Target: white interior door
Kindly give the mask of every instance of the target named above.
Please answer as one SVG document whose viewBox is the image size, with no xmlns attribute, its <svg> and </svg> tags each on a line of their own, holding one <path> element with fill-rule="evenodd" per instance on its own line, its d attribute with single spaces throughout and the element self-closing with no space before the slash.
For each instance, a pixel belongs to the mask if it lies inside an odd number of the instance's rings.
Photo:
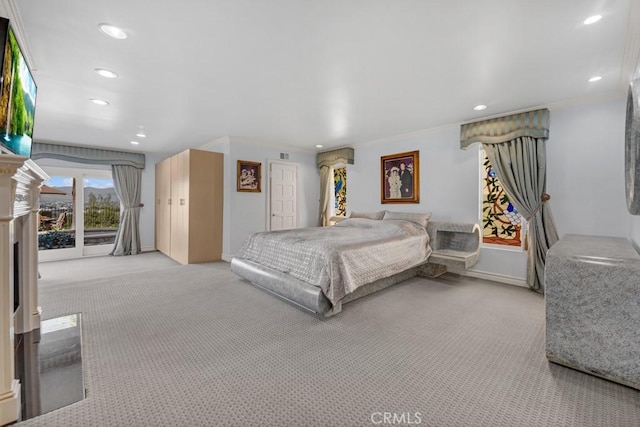
<svg viewBox="0 0 640 427">
<path fill-rule="evenodd" d="M 298 223 L 297 212 L 297 166 L 285 163 L 274 163 L 270 163 L 270 230 L 274 231 L 277 230 L 296 228 Z"/>
</svg>

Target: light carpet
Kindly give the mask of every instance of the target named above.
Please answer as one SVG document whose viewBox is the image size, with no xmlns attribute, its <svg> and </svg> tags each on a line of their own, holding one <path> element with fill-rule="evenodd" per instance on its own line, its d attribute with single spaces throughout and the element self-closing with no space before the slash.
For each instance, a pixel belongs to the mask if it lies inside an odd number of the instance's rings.
<svg viewBox="0 0 640 427">
<path fill-rule="evenodd" d="M 346 305 L 341 314 L 329 319 L 318 318 L 261 291 L 236 277 L 225 262 L 199 265 L 175 266 L 119 276 L 43 287 L 39 296 L 46 318 L 82 311 L 83 321 L 87 399 L 20 424 L 26 426 L 356 426 L 382 425 L 383 413 L 390 413 L 403 422 L 430 426 L 640 426 L 640 395 L 638 391 L 547 362 L 544 350 L 544 298 L 526 289 L 450 275 L 434 280 L 415 278 Z"/>
</svg>

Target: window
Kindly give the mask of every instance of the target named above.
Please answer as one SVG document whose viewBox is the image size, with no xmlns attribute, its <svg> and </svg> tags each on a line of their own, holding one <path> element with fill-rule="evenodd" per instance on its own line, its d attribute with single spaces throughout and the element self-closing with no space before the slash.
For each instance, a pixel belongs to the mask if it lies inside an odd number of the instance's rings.
<svg viewBox="0 0 640 427">
<path fill-rule="evenodd" d="M 110 245 L 114 244 L 119 224 L 120 208 L 120 202 L 115 191 L 113 181 L 111 177 L 96 177 L 84 175 L 83 179 L 84 191 L 84 246 Z"/>
<path fill-rule="evenodd" d="M 116 195 L 110 170 L 51 167 L 42 167 L 52 177 L 45 183 L 40 198 L 40 208 L 38 238 L 41 261 L 77 258 L 89 255 L 106 255 L 112 250 L 119 223 L 120 203 Z"/>
<path fill-rule="evenodd" d="M 346 216 L 347 187 L 347 171 L 345 166 L 340 168 L 334 168 L 334 186 L 335 212 L 335 216 Z"/>
<path fill-rule="evenodd" d="M 52 175 L 49 180 L 45 182 L 40 197 L 39 223 L 38 232 L 39 250 L 63 249 L 64 248 L 76 248 L 76 179 L 72 174 Z"/>
<path fill-rule="evenodd" d="M 483 229 L 483 244 L 509 246 L 507 247 L 522 248 L 522 229 L 524 220 L 515 207 L 511 204 L 494 171 L 485 152 L 482 148 L 480 151 L 481 167 L 481 221 Z"/>
</svg>

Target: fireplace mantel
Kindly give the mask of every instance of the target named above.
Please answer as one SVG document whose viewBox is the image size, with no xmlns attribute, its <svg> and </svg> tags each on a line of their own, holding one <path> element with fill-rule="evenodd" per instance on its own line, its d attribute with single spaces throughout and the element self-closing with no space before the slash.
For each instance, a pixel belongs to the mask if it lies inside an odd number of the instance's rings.
<svg viewBox="0 0 640 427">
<path fill-rule="evenodd" d="M 15 375 L 14 337 L 16 333 L 26 333 L 40 328 L 40 310 L 38 306 L 37 281 L 38 267 L 38 247 L 37 236 L 40 186 L 48 177 L 45 172 L 32 161 L 25 157 L 1 154 L 0 159 L 0 426 L 17 421 L 20 416 L 20 384 Z M 19 294 L 20 306 L 14 313 L 14 244 L 19 241 Z"/>
</svg>

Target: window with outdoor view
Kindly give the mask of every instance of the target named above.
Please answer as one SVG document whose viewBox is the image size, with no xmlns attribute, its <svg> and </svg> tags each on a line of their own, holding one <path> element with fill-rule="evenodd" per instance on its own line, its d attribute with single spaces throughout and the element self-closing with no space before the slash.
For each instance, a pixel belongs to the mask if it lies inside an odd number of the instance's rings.
<svg viewBox="0 0 640 427">
<path fill-rule="evenodd" d="M 57 170 L 53 167 L 50 179 L 45 182 L 41 190 L 38 233 L 39 249 L 43 251 L 55 252 L 54 249 L 80 249 L 84 252 L 89 247 L 95 247 L 89 254 L 101 254 L 106 245 L 113 245 L 119 224 L 120 205 L 110 172 L 92 171 L 84 174 L 82 170 L 72 169 Z"/>
<path fill-rule="evenodd" d="M 482 173 L 481 182 L 481 215 L 483 230 L 483 243 L 488 244 L 501 245 L 513 247 L 522 247 L 522 228 L 524 220 L 515 207 L 511 204 L 494 171 L 484 150 L 481 150 L 481 169 Z"/>
<path fill-rule="evenodd" d="M 120 209 L 120 203 L 115 191 L 112 178 L 90 177 L 86 175 L 83 179 L 84 191 L 84 245 L 87 246 L 110 244 L 114 243 L 119 223 Z"/>
<path fill-rule="evenodd" d="M 39 250 L 45 250 L 65 248 L 74 248 L 76 245 L 76 205 L 75 201 L 76 187 L 76 179 L 72 176 L 51 176 L 49 180 L 45 182 L 41 190 L 40 201 L 38 236 Z"/>
</svg>

